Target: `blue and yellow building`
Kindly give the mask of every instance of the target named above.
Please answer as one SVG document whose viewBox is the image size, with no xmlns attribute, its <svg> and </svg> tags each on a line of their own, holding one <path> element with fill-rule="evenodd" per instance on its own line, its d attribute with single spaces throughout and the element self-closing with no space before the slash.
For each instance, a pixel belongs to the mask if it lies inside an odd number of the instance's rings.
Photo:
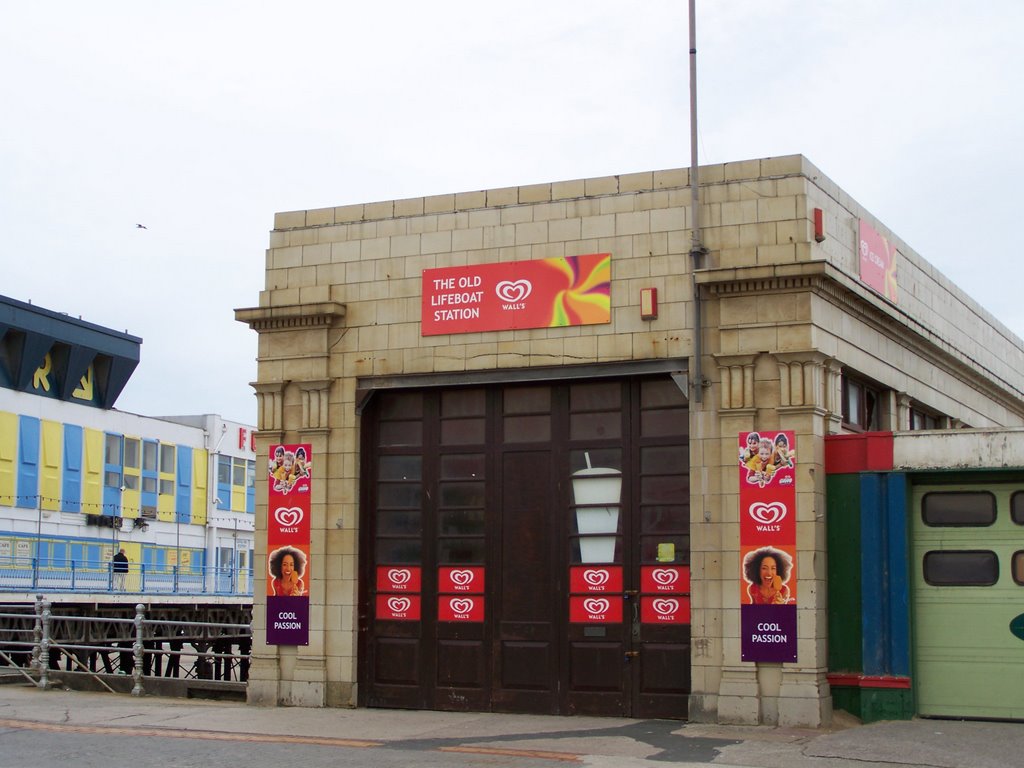
<svg viewBox="0 0 1024 768">
<path fill-rule="evenodd" d="M 256 466 L 251 427 L 209 415 L 154 418 L 118 411 L 113 406 L 139 362 L 141 339 L 0 295 L 0 592 L 23 591 L 28 588 L 101 589 L 113 554 L 123 548 L 131 564 L 130 591 L 190 591 L 243 593 L 252 589 L 250 579 Z"/>
</svg>

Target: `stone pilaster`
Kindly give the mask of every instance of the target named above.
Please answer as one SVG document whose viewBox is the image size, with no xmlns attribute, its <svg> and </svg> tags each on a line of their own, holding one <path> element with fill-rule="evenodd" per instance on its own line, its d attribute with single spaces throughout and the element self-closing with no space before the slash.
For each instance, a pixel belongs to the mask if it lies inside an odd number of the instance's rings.
<svg viewBox="0 0 1024 768">
<path fill-rule="evenodd" d="M 235 310 L 237 319 L 259 332 L 259 381 L 253 385 L 257 395 L 259 438 L 264 450 L 273 442 L 309 442 L 313 463 L 310 559 L 315 576 L 310 585 L 310 628 L 308 646 L 265 646 L 266 596 L 254 594 L 254 658 L 247 697 L 251 703 L 308 706 L 326 706 L 330 687 L 326 612 L 331 553 L 327 549 L 327 489 L 330 482 L 329 428 L 329 397 L 331 382 L 328 372 L 331 346 L 344 331 L 345 306 L 330 301 Z M 257 494 L 256 562 L 266 557 L 266 494 Z"/>
<path fill-rule="evenodd" d="M 301 398 L 301 430 L 328 430 L 328 409 L 330 385 L 331 381 L 327 379 L 296 382 Z"/>
<path fill-rule="evenodd" d="M 288 382 L 254 382 L 250 384 L 255 391 L 258 409 L 257 416 L 257 429 L 263 433 L 277 433 L 279 441 L 283 426 L 284 391 Z"/>
<path fill-rule="evenodd" d="M 774 353 L 773 357 L 778 365 L 780 384 L 780 412 L 805 410 L 823 416 L 828 415 L 830 398 L 826 385 L 829 381 L 828 357 L 818 352 L 807 351 L 799 352 Z"/>
<path fill-rule="evenodd" d="M 896 399 L 896 419 L 892 428 L 897 431 L 910 429 L 910 422 L 911 400 L 910 395 L 904 392 L 895 393 Z"/>
<path fill-rule="evenodd" d="M 720 410 L 733 412 L 748 410 L 752 414 L 756 407 L 755 398 L 755 365 L 757 356 L 752 354 L 744 355 L 715 355 L 714 359 L 718 366 L 720 381 Z"/>
<path fill-rule="evenodd" d="M 826 412 L 826 434 L 837 434 L 841 432 L 842 424 L 842 365 L 836 360 L 830 359 L 825 362 L 825 380 L 824 405 Z"/>
</svg>

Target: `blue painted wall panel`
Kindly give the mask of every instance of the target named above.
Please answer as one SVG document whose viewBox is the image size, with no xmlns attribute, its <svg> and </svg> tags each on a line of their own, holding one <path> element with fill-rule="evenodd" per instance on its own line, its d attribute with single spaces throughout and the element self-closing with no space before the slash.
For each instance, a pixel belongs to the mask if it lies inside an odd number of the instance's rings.
<svg viewBox="0 0 1024 768">
<path fill-rule="evenodd" d="M 140 496 L 140 502 L 143 507 L 151 507 L 156 509 L 158 502 L 158 490 L 146 491 L 147 479 L 152 481 L 152 488 L 159 489 L 158 468 L 147 469 L 144 462 L 141 470 L 142 484 L 142 488 Z M 150 440 L 143 440 L 143 454 L 145 455 L 148 445 L 158 456 L 159 448 L 159 442 Z"/>
<path fill-rule="evenodd" d="M 907 512 L 907 479 L 904 473 L 863 473 L 860 480 L 861 494 L 861 539 L 862 641 L 863 673 L 867 675 L 906 676 L 910 674 L 909 557 L 909 542 Z"/>
<path fill-rule="evenodd" d="M 905 473 L 893 473 L 888 476 L 887 498 L 886 502 L 889 546 L 888 553 L 889 601 L 888 605 L 890 634 L 890 674 L 910 676 L 910 607 L 909 603 L 911 555 L 908 510 L 908 481 Z"/>
<path fill-rule="evenodd" d="M 180 523 L 189 523 L 191 519 L 192 469 L 192 449 L 185 446 L 177 446 L 176 509 L 176 520 Z"/>
<path fill-rule="evenodd" d="M 107 516 L 121 516 L 121 499 L 120 480 L 124 469 L 120 462 L 123 461 L 123 435 L 112 433 L 105 433 L 105 441 L 111 437 L 117 438 L 122 443 L 119 451 L 119 463 L 107 463 L 106 448 L 104 443 L 104 468 L 105 472 L 103 483 L 103 506 L 102 515 Z M 119 482 L 111 487 L 107 483 L 109 474 L 116 474 Z"/>
<path fill-rule="evenodd" d="M 80 426 L 69 424 L 63 424 L 63 454 L 61 510 L 67 512 L 81 512 L 81 505 L 82 471 L 83 451 L 83 430 Z"/>
</svg>

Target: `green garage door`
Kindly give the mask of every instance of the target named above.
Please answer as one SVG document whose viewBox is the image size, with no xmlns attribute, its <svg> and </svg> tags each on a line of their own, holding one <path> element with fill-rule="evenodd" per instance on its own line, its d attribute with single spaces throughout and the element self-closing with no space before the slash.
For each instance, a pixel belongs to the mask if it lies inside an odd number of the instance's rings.
<svg viewBox="0 0 1024 768">
<path fill-rule="evenodd" d="M 1024 641 L 1011 632 L 1010 623 L 1024 612 L 1024 484 L 1008 485 L 916 487 L 913 498 L 913 567 L 914 671 L 918 713 L 925 716 L 1024 719 Z"/>
</svg>

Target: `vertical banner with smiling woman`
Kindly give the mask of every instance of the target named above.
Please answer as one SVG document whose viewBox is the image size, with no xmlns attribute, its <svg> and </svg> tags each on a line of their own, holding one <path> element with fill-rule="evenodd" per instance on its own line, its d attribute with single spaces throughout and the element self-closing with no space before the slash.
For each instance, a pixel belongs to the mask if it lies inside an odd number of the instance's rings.
<svg viewBox="0 0 1024 768">
<path fill-rule="evenodd" d="M 797 625 L 796 488 L 795 479 L 796 449 L 794 432 L 789 431 L 739 433 L 739 450 L 741 581 L 741 660 L 757 662 L 795 662 L 797 658 Z"/>
<path fill-rule="evenodd" d="M 310 444 L 270 446 L 268 481 L 267 643 L 275 645 L 308 645 L 309 640 L 310 526 L 312 457 Z"/>
</svg>

